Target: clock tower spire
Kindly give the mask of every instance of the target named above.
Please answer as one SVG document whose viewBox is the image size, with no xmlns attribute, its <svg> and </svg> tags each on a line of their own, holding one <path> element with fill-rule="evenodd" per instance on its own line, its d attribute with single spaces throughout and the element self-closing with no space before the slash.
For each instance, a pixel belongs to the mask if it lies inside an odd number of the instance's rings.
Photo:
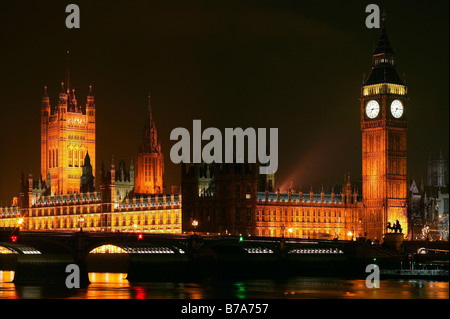
<svg viewBox="0 0 450 319">
<path fill-rule="evenodd" d="M 383 17 L 380 40 L 372 55 L 372 70 L 362 86 L 360 102 L 362 139 L 362 164 L 363 196 L 366 218 L 368 222 L 367 231 L 369 237 L 373 239 L 380 239 L 385 232 L 387 223 L 395 223 L 399 221 L 404 233 L 408 231 L 407 206 L 407 87 L 397 73 L 396 68 L 395 53 L 389 41 L 386 30 L 385 13 Z"/>
</svg>

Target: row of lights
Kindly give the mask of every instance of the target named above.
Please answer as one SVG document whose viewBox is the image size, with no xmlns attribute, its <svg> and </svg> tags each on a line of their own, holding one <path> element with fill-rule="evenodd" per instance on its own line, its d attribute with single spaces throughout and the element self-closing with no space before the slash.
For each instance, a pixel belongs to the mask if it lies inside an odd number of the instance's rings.
<svg viewBox="0 0 450 319">
<path fill-rule="evenodd" d="M 271 254 L 274 252 L 271 249 L 258 247 L 259 248 L 243 248 L 247 251 L 246 252 L 251 254 L 252 253 L 256 254 L 267 253 Z"/>
<path fill-rule="evenodd" d="M 293 249 L 288 252 L 290 254 L 343 254 L 343 251 L 336 248 L 335 249 L 329 248 L 325 249 Z"/>
<path fill-rule="evenodd" d="M 162 248 L 128 248 L 126 249 L 128 253 L 132 253 L 149 254 L 174 254 L 174 251 L 170 249 L 165 247 L 160 247 Z"/>
</svg>

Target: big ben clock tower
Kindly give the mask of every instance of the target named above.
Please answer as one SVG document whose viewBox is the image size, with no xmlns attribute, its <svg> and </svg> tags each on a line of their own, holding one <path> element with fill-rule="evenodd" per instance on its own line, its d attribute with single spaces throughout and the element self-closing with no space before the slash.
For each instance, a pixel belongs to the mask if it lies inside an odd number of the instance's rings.
<svg viewBox="0 0 450 319">
<path fill-rule="evenodd" d="M 385 232 L 388 222 L 394 224 L 398 220 L 404 234 L 408 232 L 407 215 L 407 87 L 397 74 L 395 66 L 396 65 L 395 54 L 390 44 L 387 36 L 384 16 L 381 37 L 377 47 L 373 53 L 372 68 L 369 76 L 364 81 L 361 92 L 362 167 L 363 191 L 363 201 L 365 208 L 366 229 L 368 238 L 380 239 Z"/>
</svg>

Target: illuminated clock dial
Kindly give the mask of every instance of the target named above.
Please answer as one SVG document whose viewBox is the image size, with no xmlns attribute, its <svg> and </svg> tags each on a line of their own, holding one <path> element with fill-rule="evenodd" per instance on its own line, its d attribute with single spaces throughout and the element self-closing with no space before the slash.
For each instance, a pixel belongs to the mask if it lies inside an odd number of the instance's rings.
<svg viewBox="0 0 450 319">
<path fill-rule="evenodd" d="M 400 118 L 403 114 L 403 105 L 401 101 L 399 100 L 394 100 L 391 104 L 391 111 L 392 115 L 396 118 Z"/>
<path fill-rule="evenodd" d="M 368 117 L 372 119 L 378 116 L 380 108 L 378 102 L 374 100 L 372 100 L 368 102 L 366 106 L 366 113 Z"/>
</svg>

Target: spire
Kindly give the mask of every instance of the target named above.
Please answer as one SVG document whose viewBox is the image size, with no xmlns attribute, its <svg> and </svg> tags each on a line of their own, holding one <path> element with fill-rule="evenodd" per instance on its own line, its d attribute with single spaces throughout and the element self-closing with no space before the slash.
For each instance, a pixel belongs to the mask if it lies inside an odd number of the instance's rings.
<svg viewBox="0 0 450 319">
<path fill-rule="evenodd" d="M 155 124 L 153 119 L 151 103 L 151 95 L 149 91 L 148 110 L 148 116 L 145 122 L 143 133 L 143 142 L 141 146 L 141 152 L 152 153 L 160 153 L 161 149 L 157 139 L 157 132 Z"/>
<path fill-rule="evenodd" d="M 70 82 L 69 84 L 70 76 L 70 60 L 69 49 L 67 52 L 66 70 L 66 90 L 68 94 L 69 96 L 70 94 Z"/>
<path fill-rule="evenodd" d="M 148 110 L 150 121 L 150 123 L 153 122 L 152 114 L 151 99 L 151 91 L 149 91 L 148 102 Z"/>
<path fill-rule="evenodd" d="M 88 166 L 92 165 L 90 163 L 90 157 L 88 152 L 87 150 L 84 162 L 84 166 Z"/>
<path fill-rule="evenodd" d="M 394 55 L 395 54 L 389 41 L 386 30 L 386 14 L 384 10 L 383 9 L 382 18 L 381 36 L 378 45 L 374 51 L 373 55 L 382 54 L 390 54 Z"/>
<path fill-rule="evenodd" d="M 382 19 L 381 34 L 377 45 L 373 52 L 372 63 L 372 69 L 369 75 L 365 81 L 363 85 L 365 86 L 369 85 L 387 83 L 404 85 L 404 81 L 399 77 L 395 68 L 395 53 L 389 41 L 386 29 L 386 14 L 383 10 Z"/>
</svg>

